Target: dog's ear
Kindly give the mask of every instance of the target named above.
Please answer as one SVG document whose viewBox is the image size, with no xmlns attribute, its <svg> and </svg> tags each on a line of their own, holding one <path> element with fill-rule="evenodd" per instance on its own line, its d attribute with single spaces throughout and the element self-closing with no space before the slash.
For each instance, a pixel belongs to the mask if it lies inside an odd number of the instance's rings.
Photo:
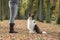
<svg viewBox="0 0 60 40">
<path fill-rule="evenodd" d="M 29 12 L 28 17 L 31 17 L 31 13 L 30 14 Z"/>
<path fill-rule="evenodd" d="M 32 19 L 34 19 L 35 15 L 33 13 L 32 15 Z"/>
</svg>

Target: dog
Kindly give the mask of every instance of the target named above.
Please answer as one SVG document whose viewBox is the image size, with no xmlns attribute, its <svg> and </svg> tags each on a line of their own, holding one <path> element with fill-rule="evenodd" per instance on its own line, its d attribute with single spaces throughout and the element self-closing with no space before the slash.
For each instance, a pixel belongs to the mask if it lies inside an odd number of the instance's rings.
<svg viewBox="0 0 60 40">
<path fill-rule="evenodd" d="M 41 33 L 39 28 L 38 27 L 34 18 L 35 15 L 33 15 L 29 14 L 29 16 L 27 20 L 27 26 L 30 34 L 31 33 Z"/>
</svg>

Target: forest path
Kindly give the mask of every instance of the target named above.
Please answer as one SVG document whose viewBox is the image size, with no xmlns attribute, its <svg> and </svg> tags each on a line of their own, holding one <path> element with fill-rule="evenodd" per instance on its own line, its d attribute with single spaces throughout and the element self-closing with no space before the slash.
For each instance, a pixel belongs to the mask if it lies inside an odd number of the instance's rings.
<svg viewBox="0 0 60 40">
<path fill-rule="evenodd" d="M 27 25 L 25 24 L 27 24 L 26 20 L 15 20 L 15 28 L 14 26 L 15 30 L 19 33 L 12 33 L 14 34 L 9 33 L 9 21 L 8 20 L 5 20 L 1 22 L 0 20 L 0 40 L 2 39 L 3 40 L 60 40 L 60 25 L 53 24 L 49 23 L 51 24 L 47 23 L 42 23 L 38 21 L 36 21 L 36 22 L 38 26 L 41 31 L 46 31 L 48 33 L 46 34 L 30 34 L 28 28 L 27 30 Z"/>
</svg>

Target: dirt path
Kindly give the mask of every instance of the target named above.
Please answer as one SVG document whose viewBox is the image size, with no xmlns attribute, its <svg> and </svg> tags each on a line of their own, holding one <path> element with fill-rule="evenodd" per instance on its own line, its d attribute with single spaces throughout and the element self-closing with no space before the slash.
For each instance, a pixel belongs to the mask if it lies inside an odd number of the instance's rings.
<svg viewBox="0 0 60 40">
<path fill-rule="evenodd" d="M 48 24 L 39 22 L 37 20 L 37 25 L 38 25 L 40 30 L 42 31 L 46 31 L 47 33 L 47 35 L 43 34 L 30 34 L 27 28 L 26 24 L 26 20 L 16 20 L 15 23 L 15 28 L 14 26 L 15 30 L 19 33 L 15 33 L 11 34 L 9 32 L 9 23 L 7 22 L 10 22 L 6 20 L 2 22 L 0 22 L 0 40 L 60 40 L 59 36 L 60 38 L 60 25 L 53 24 L 49 24 L 48 22 Z"/>
</svg>

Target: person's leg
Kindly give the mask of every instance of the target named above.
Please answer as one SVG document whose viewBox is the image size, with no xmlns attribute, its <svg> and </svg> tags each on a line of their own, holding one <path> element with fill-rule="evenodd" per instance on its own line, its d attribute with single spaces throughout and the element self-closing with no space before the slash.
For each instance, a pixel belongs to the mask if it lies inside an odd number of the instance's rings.
<svg viewBox="0 0 60 40">
<path fill-rule="evenodd" d="M 14 23 L 15 18 L 17 14 L 18 8 L 18 6 L 16 5 L 12 5 L 10 8 L 10 23 Z"/>
<path fill-rule="evenodd" d="M 18 5 L 10 3 L 9 5 L 10 11 L 10 29 L 9 33 L 16 33 L 14 30 L 14 21 L 17 14 L 18 9 Z"/>
</svg>

